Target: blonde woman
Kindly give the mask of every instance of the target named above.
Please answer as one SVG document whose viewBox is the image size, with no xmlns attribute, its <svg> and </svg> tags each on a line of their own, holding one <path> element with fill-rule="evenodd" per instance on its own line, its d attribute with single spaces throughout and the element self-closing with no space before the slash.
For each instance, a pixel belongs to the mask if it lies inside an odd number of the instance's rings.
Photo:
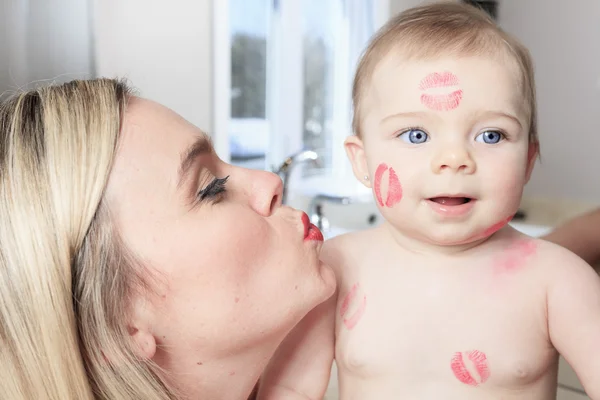
<svg viewBox="0 0 600 400">
<path fill-rule="evenodd" d="M 0 380 L 0 398 L 14 400 L 46 399 L 57 400 L 114 399 L 241 399 L 247 397 L 278 344 L 303 316 L 334 293 L 335 280 L 331 270 L 318 261 L 322 238 L 303 213 L 280 205 L 281 181 L 273 174 L 233 167 L 218 159 L 206 135 L 170 110 L 155 103 L 133 96 L 127 86 L 119 81 L 100 79 L 47 87 L 14 96 L 0 106 Z"/>
</svg>

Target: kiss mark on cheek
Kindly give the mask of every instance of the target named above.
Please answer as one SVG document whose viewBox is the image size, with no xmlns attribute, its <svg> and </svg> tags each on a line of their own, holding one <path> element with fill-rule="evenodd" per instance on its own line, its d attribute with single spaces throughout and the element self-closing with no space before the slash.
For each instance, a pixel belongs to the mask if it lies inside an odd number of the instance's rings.
<svg viewBox="0 0 600 400">
<path fill-rule="evenodd" d="M 419 89 L 424 92 L 421 96 L 421 103 L 430 109 L 437 111 L 447 111 L 452 110 L 458 107 L 463 97 L 463 91 L 460 89 L 456 89 L 450 92 L 446 91 L 439 92 L 438 88 L 449 88 L 454 86 L 458 86 L 459 82 L 458 78 L 450 72 L 446 71 L 441 73 L 436 72 L 428 75 L 420 82 Z"/>
<path fill-rule="evenodd" d="M 477 350 L 471 350 L 473 351 L 459 352 L 455 353 L 451 361 L 451 369 L 458 380 L 463 383 L 472 386 L 477 386 L 484 383 L 488 380 L 490 373 L 486 356 L 484 353 Z M 464 357 L 465 355 L 469 362 L 465 362 Z"/>
<path fill-rule="evenodd" d="M 506 272 L 513 272 L 524 266 L 528 258 L 536 254 L 537 250 L 537 243 L 532 239 L 527 238 L 525 239 L 519 239 L 510 245 L 503 254 L 495 259 L 493 266 L 494 270 L 499 273 Z"/>
<path fill-rule="evenodd" d="M 383 207 L 385 206 L 390 208 L 401 201 L 402 197 L 402 187 L 395 171 L 392 167 L 388 167 L 385 163 L 381 163 L 378 167 L 375 173 L 374 189 L 375 195 L 380 206 Z M 384 203 L 381 187 L 383 176 L 389 169 L 387 193 L 386 199 Z"/>
<path fill-rule="evenodd" d="M 366 295 L 362 294 L 362 298 L 359 303 L 355 301 L 359 290 L 361 286 L 356 282 L 345 297 L 342 303 L 340 310 L 340 315 L 346 328 L 350 330 L 354 328 L 362 317 L 366 309 Z M 346 318 L 346 316 L 351 306 L 356 306 L 358 304 L 353 313 Z"/>
</svg>

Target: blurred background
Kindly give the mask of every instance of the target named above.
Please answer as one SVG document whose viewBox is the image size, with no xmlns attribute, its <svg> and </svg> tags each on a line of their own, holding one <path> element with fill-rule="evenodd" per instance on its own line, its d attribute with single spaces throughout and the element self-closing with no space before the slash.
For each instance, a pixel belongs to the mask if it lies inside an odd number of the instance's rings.
<svg viewBox="0 0 600 400">
<path fill-rule="evenodd" d="M 306 210 L 328 237 L 353 229 L 362 229 L 381 221 L 371 195 L 353 177 L 341 143 L 351 132 L 351 83 L 356 63 L 370 36 L 392 15 L 423 2 L 419 0 L 0 0 L 0 99 L 16 91 L 52 82 L 104 76 L 128 78 L 141 95 L 166 105 L 211 135 L 220 157 L 235 164 L 278 172 L 285 182 L 288 203 Z M 531 50 L 536 68 L 542 160 L 536 167 L 522 203 L 521 214 L 512 226 L 537 237 L 570 217 L 600 205 L 599 151 L 600 145 L 600 0 L 469 0 L 487 10 L 505 30 L 517 37 Z M 572 370 L 561 360 L 559 399 L 570 400 L 586 398 Z"/>
<path fill-rule="evenodd" d="M 149 0 L 0 0 L 0 95 L 47 81 L 64 81 L 80 77 L 127 76 L 141 95 L 164 103 L 212 135 L 220 155 L 236 164 L 265 169 L 276 167 L 289 155 L 308 149 L 316 151 L 321 162 L 307 164 L 290 185 L 293 196 L 296 187 L 311 187 L 311 177 L 322 176 L 315 184 L 323 187 L 323 179 L 330 192 L 355 185 L 341 142 L 350 132 L 350 87 L 356 61 L 370 35 L 391 15 L 418 4 L 420 0 Z M 600 35 L 600 2 L 596 0 L 570 2 L 555 0 L 500 0 L 478 2 L 495 15 L 501 26 L 524 42 L 532 52 L 536 64 L 540 129 L 543 162 L 537 166 L 526 193 L 530 197 L 600 203 L 600 183 L 596 158 L 600 147 L 600 48 L 596 42 Z"/>
</svg>

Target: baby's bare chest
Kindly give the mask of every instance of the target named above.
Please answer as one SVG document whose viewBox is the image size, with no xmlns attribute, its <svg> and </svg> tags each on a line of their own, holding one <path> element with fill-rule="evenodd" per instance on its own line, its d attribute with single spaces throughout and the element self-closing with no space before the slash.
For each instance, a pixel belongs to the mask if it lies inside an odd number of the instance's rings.
<svg viewBox="0 0 600 400">
<path fill-rule="evenodd" d="M 343 277 L 336 313 L 336 358 L 339 369 L 356 377 L 373 378 L 393 376 L 396 381 L 410 385 L 435 381 L 472 386 L 490 385 L 516 390 L 537 381 L 556 361 L 556 354 L 549 344 L 546 326 L 543 289 L 535 283 L 534 274 L 523 274 L 519 276 L 496 276 L 492 273 L 476 272 L 472 269 L 457 270 L 457 274 L 415 273 L 415 265 L 404 269 L 400 264 L 397 268 L 353 268 Z"/>
</svg>

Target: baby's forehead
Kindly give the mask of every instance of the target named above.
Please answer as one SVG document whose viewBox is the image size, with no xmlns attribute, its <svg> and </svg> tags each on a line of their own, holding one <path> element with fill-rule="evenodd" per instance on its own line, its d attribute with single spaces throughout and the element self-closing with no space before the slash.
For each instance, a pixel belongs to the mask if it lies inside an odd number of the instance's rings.
<svg viewBox="0 0 600 400">
<path fill-rule="evenodd" d="M 499 52 L 495 54 L 453 55 L 441 55 L 437 57 L 420 58 L 407 56 L 401 52 L 390 52 L 378 60 L 369 79 L 364 81 L 367 86 L 383 85 L 391 79 L 399 80 L 412 87 L 419 87 L 425 77 L 433 73 L 448 72 L 458 77 L 459 81 L 478 80 L 485 79 L 489 75 L 499 73 L 506 77 L 511 78 L 515 83 L 515 91 L 520 89 L 521 76 L 516 60 L 503 52 Z"/>
<path fill-rule="evenodd" d="M 412 59 L 396 54 L 390 54 L 383 58 L 374 69 L 371 79 L 365 81 L 363 104 L 365 113 L 386 114 L 400 111 L 417 112 L 424 108 L 421 97 L 425 94 L 435 94 L 459 90 L 461 94 L 461 104 L 457 111 L 474 112 L 482 110 L 505 111 L 527 119 L 527 105 L 524 98 L 518 65 L 515 61 L 509 62 L 504 58 L 478 55 L 472 56 L 448 56 L 424 59 Z"/>
<path fill-rule="evenodd" d="M 473 91 L 487 90 L 496 95 L 520 96 L 522 89 L 522 80 L 517 63 L 502 57 L 478 56 L 447 56 L 431 59 L 413 59 L 391 54 L 384 57 L 376 66 L 370 79 L 365 80 L 365 94 L 408 94 L 412 92 L 420 92 L 426 88 L 434 89 L 443 86 L 454 86 Z"/>
</svg>

